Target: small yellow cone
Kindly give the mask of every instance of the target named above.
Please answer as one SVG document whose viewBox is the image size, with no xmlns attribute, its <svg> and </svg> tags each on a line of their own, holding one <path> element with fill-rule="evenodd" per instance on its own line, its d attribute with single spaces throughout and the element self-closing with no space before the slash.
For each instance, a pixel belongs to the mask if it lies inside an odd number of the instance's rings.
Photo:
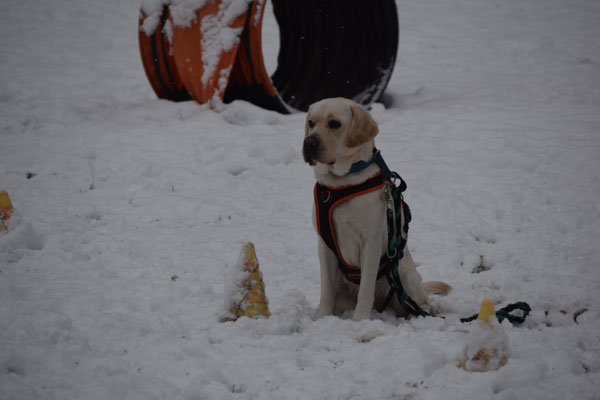
<svg viewBox="0 0 600 400">
<path fill-rule="evenodd" d="M 508 344 L 508 337 L 502 326 L 498 324 L 496 320 L 492 321 L 491 317 L 495 317 L 494 302 L 490 299 L 484 299 L 481 304 L 480 310 L 477 320 L 471 328 L 468 335 L 467 343 L 465 346 L 463 360 L 458 364 L 463 368 L 469 371 L 483 371 L 496 370 L 507 364 Z"/>
<path fill-rule="evenodd" d="M 232 306 L 230 310 L 236 317 L 246 316 L 252 318 L 264 317 L 268 318 L 270 314 L 268 307 L 268 301 L 265 294 L 264 284 L 262 279 L 262 275 L 259 269 L 259 264 L 256 255 L 254 245 L 249 242 L 242 249 L 243 259 L 242 266 L 242 270 L 248 272 L 248 277 L 244 280 L 243 285 L 244 296 L 242 301 Z"/>
<path fill-rule="evenodd" d="M 8 229 L 5 223 L 5 221 L 9 219 L 13 211 L 13 207 L 9 197 L 8 193 L 4 191 L 0 191 L 0 231 Z"/>
</svg>

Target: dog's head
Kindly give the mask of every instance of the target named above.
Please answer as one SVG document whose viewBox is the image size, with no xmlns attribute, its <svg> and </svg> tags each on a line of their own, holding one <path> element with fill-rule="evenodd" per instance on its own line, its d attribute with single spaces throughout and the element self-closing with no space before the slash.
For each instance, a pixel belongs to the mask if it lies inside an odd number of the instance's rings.
<svg viewBox="0 0 600 400">
<path fill-rule="evenodd" d="M 303 144 L 303 158 L 311 167 L 320 164 L 332 169 L 335 164 L 349 159 L 360 151 L 362 147 L 368 145 L 373 146 L 372 141 L 379 131 L 377 124 L 366 110 L 360 105 L 351 100 L 343 98 L 332 98 L 322 100 L 311 105 L 308 111 L 305 126 L 305 138 Z"/>
</svg>

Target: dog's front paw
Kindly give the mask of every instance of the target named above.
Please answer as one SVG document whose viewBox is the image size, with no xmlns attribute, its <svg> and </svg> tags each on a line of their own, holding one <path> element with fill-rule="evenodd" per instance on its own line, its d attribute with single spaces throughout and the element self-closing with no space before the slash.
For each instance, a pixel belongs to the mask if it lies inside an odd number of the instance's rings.
<svg viewBox="0 0 600 400">
<path fill-rule="evenodd" d="M 320 319 L 327 316 L 333 315 L 333 308 L 334 308 L 331 304 L 327 303 L 323 304 L 324 303 L 321 303 L 318 308 L 317 315 L 317 319 Z"/>
<path fill-rule="evenodd" d="M 357 321 L 365 320 L 370 318 L 370 312 L 360 312 L 357 310 L 355 310 L 353 314 L 352 321 L 359 322 Z"/>
</svg>

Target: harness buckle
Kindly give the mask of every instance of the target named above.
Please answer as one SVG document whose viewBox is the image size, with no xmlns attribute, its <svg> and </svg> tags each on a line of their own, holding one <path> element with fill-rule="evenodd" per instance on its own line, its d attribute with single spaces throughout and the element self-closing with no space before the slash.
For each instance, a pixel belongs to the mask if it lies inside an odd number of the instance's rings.
<svg viewBox="0 0 600 400">
<path fill-rule="evenodd" d="M 392 190 L 393 185 L 394 184 L 389 181 L 387 181 L 383 191 L 386 197 L 385 203 L 388 210 L 394 211 L 394 204 Z"/>
<path fill-rule="evenodd" d="M 394 201 L 393 190 L 395 187 L 393 183 L 388 180 L 385 187 L 384 191 L 385 191 L 387 195 L 387 199 L 386 204 L 388 211 L 392 213 L 392 217 L 393 235 L 393 239 L 395 242 L 397 236 L 398 230 L 396 218 L 397 218 L 396 211 L 396 206 Z M 390 256 L 389 249 L 387 253 L 390 259 L 397 256 L 397 252 L 395 248 L 393 257 Z"/>
<path fill-rule="evenodd" d="M 331 192 L 327 190 L 321 193 L 320 198 L 321 202 L 326 203 L 324 204 L 328 203 L 331 199 Z"/>
</svg>

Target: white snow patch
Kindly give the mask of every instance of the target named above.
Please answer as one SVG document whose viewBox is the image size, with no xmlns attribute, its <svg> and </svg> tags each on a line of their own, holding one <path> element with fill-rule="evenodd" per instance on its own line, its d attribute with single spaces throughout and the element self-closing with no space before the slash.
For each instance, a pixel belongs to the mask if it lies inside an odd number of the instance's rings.
<svg viewBox="0 0 600 400">
<path fill-rule="evenodd" d="M 214 72 L 219 60 L 219 55 L 232 49 L 240 41 L 239 36 L 242 32 L 242 28 L 232 28 L 228 26 L 237 18 L 244 13 L 248 11 L 248 6 L 252 0 L 230 0 L 228 1 L 222 1 L 219 5 L 219 10 L 217 14 L 205 16 L 201 22 L 200 29 L 202 33 L 202 58 L 204 65 L 202 80 L 203 84 L 207 84 Z"/>
</svg>

